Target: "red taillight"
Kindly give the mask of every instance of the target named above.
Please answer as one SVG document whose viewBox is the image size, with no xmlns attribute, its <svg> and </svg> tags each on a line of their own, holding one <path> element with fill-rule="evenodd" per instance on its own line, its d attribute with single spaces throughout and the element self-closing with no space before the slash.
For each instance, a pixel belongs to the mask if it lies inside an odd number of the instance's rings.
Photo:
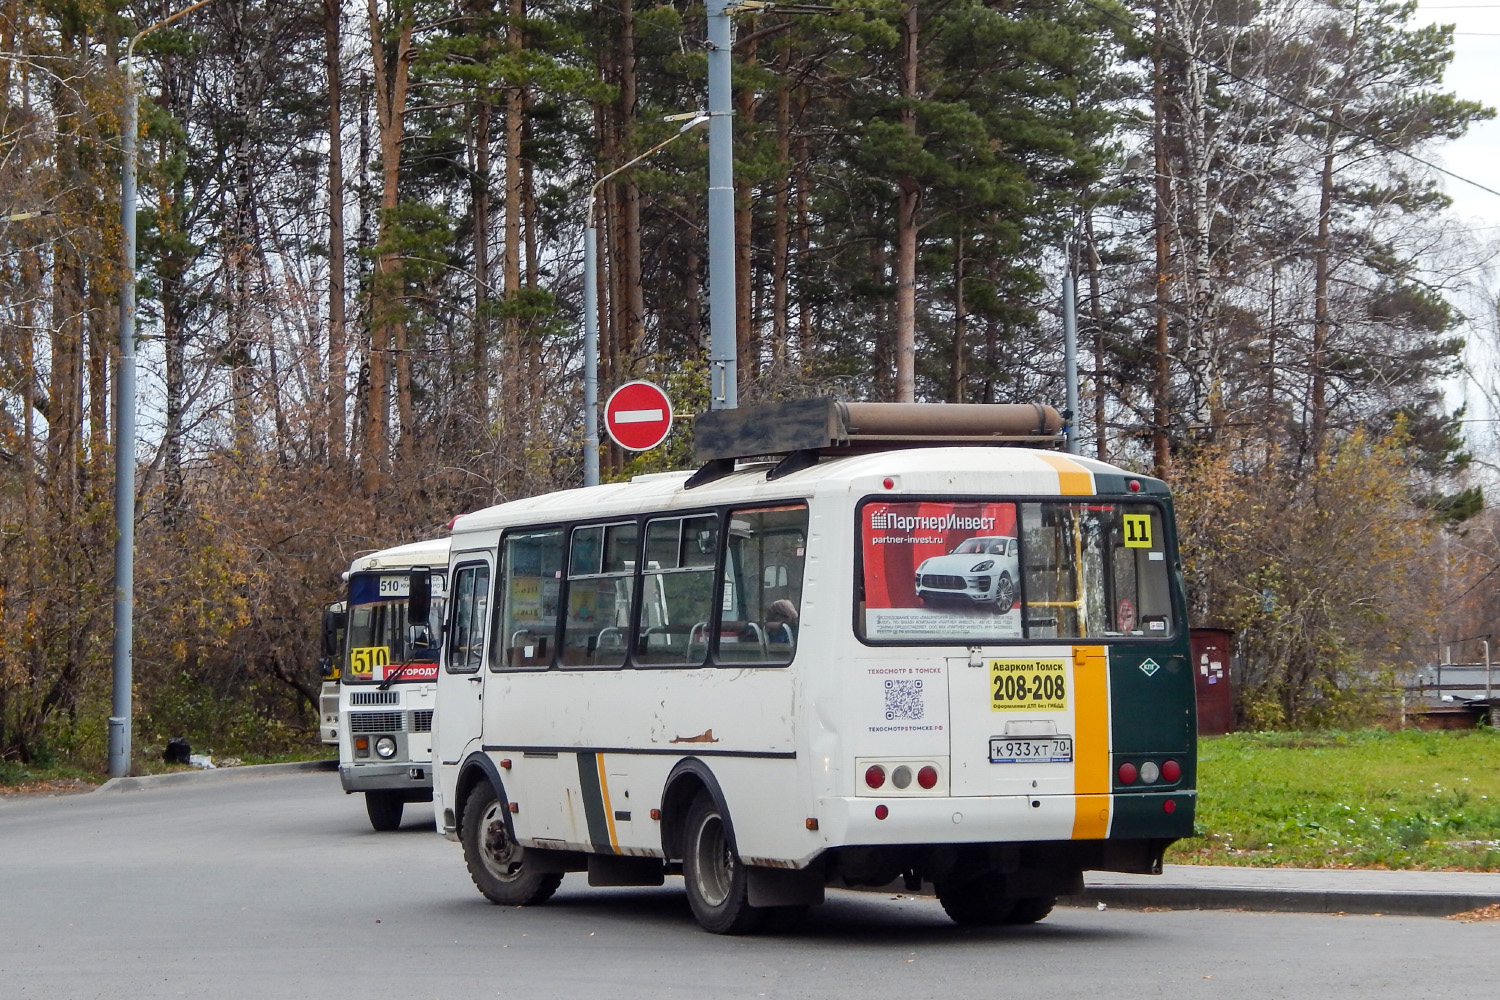
<svg viewBox="0 0 1500 1000">
<path fill-rule="evenodd" d="M 886 773 L 884 768 L 879 765 L 872 765 L 865 771 L 864 780 L 868 787 L 878 789 L 884 785 L 886 778 Z"/>
<path fill-rule="evenodd" d="M 887 477 L 883 481 L 883 487 L 888 490 L 893 489 L 895 484 L 892 478 Z"/>
<path fill-rule="evenodd" d="M 1121 764 L 1118 770 L 1118 778 L 1121 784 L 1129 785 L 1134 783 L 1138 774 L 1136 766 L 1130 762 L 1126 762 Z"/>
<path fill-rule="evenodd" d="M 1174 812 L 1176 807 L 1175 800 L 1168 799 L 1164 801 L 1163 806 L 1164 812 L 1169 814 Z"/>
<path fill-rule="evenodd" d="M 884 804 L 880 804 L 875 807 L 874 814 L 877 820 L 884 820 L 889 814 L 888 807 Z"/>
<path fill-rule="evenodd" d="M 938 778 L 938 772 L 936 768 L 930 765 L 926 765 L 920 769 L 917 776 L 918 784 L 925 789 L 931 789 L 937 784 Z"/>
<path fill-rule="evenodd" d="M 1166 760 L 1161 767 L 1161 774 L 1163 779 L 1167 782 L 1175 782 L 1181 777 L 1181 769 L 1179 763 L 1173 760 Z"/>
<path fill-rule="evenodd" d="M 1130 492 L 1138 492 L 1142 489 L 1141 484 L 1138 480 L 1130 480 L 1128 484 L 1128 488 Z"/>
</svg>

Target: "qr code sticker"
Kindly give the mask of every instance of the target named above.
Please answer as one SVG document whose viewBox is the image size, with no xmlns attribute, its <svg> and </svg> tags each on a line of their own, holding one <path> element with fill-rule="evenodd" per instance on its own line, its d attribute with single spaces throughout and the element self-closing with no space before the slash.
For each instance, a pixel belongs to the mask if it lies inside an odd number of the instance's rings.
<svg viewBox="0 0 1500 1000">
<path fill-rule="evenodd" d="M 885 695 L 885 720 L 917 720 L 923 718 L 925 712 L 923 700 L 923 681 L 919 679 L 900 680 L 888 679 L 884 681 Z"/>
</svg>

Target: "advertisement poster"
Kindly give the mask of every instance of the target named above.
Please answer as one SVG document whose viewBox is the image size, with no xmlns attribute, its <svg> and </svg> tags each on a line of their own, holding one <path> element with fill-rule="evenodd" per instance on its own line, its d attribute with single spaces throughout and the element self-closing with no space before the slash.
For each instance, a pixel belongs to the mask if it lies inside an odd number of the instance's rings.
<svg viewBox="0 0 1500 1000">
<path fill-rule="evenodd" d="M 969 642 L 1022 637 L 1019 586 L 1020 576 L 1015 504 L 1005 503 L 923 502 L 919 503 L 869 503 L 862 508 L 861 527 L 865 591 L 865 635 L 871 639 L 948 639 Z"/>
</svg>

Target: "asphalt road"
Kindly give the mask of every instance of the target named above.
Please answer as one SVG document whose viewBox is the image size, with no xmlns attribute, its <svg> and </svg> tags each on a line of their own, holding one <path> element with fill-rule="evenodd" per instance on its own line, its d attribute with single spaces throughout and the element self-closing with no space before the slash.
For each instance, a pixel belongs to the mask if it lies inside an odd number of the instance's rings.
<svg viewBox="0 0 1500 1000">
<path fill-rule="evenodd" d="M 261 777 L 242 776 L 127 792 L 0 800 L 0 1000 L 187 997 L 221 1000 L 288 998 L 546 998 L 777 997 L 1025 998 L 1187 998 L 1460 997 L 1493 978 L 1500 923 L 1463 924 L 1443 919 L 1213 912 L 1155 912 L 1061 908 L 1039 926 L 988 931 L 959 930 L 930 899 L 835 891 L 796 933 L 746 938 L 714 937 L 696 928 L 677 878 L 658 890 L 590 889 L 582 876 L 568 876 L 553 903 L 534 909 L 502 909 L 487 904 L 469 882 L 459 847 L 437 836 L 420 807 L 410 807 L 403 831 L 372 833 L 360 798 L 341 794 L 335 774 L 312 773 Z"/>
</svg>

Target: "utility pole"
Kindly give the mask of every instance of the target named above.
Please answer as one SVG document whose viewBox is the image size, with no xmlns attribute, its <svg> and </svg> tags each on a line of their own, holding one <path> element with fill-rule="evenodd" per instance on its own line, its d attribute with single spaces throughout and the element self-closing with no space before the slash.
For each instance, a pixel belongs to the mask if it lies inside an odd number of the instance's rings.
<svg viewBox="0 0 1500 1000">
<path fill-rule="evenodd" d="M 735 293 L 733 155 L 731 69 L 732 36 L 731 11 L 740 5 L 734 0 L 707 0 L 709 149 L 708 206 L 710 329 L 710 409 L 732 409 L 737 407 L 737 357 Z"/>
<path fill-rule="evenodd" d="M 1068 412 L 1067 449 L 1070 454 L 1080 454 L 1080 447 L 1077 427 L 1080 413 L 1077 348 L 1076 295 L 1074 271 L 1074 245 L 1070 236 L 1064 243 L 1065 265 L 1062 286 L 1062 313 L 1064 333 L 1066 402 Z"/>
<path fill-rule="evenodd" d="M 126 776 L 130 768 L 133 671 L 133 603 L 136 413 L 135 301 L 136 271 L 136 137 L 138 129 L 138 104 L 133 73 L 133 49 L 143 37 L 212 1 L 199 0 L 135 34 L 129 41 L 124 62 L 123 85 L 124 125 L 122 132 L 122 176 L 121 215 L 124 271 L 120 293 L 119 356 L 116 383 L 115 491 L 116 517 L 112 700 L 112 713 L 109 719 L 108 773 L 112 777 Z"/>
</svg>

